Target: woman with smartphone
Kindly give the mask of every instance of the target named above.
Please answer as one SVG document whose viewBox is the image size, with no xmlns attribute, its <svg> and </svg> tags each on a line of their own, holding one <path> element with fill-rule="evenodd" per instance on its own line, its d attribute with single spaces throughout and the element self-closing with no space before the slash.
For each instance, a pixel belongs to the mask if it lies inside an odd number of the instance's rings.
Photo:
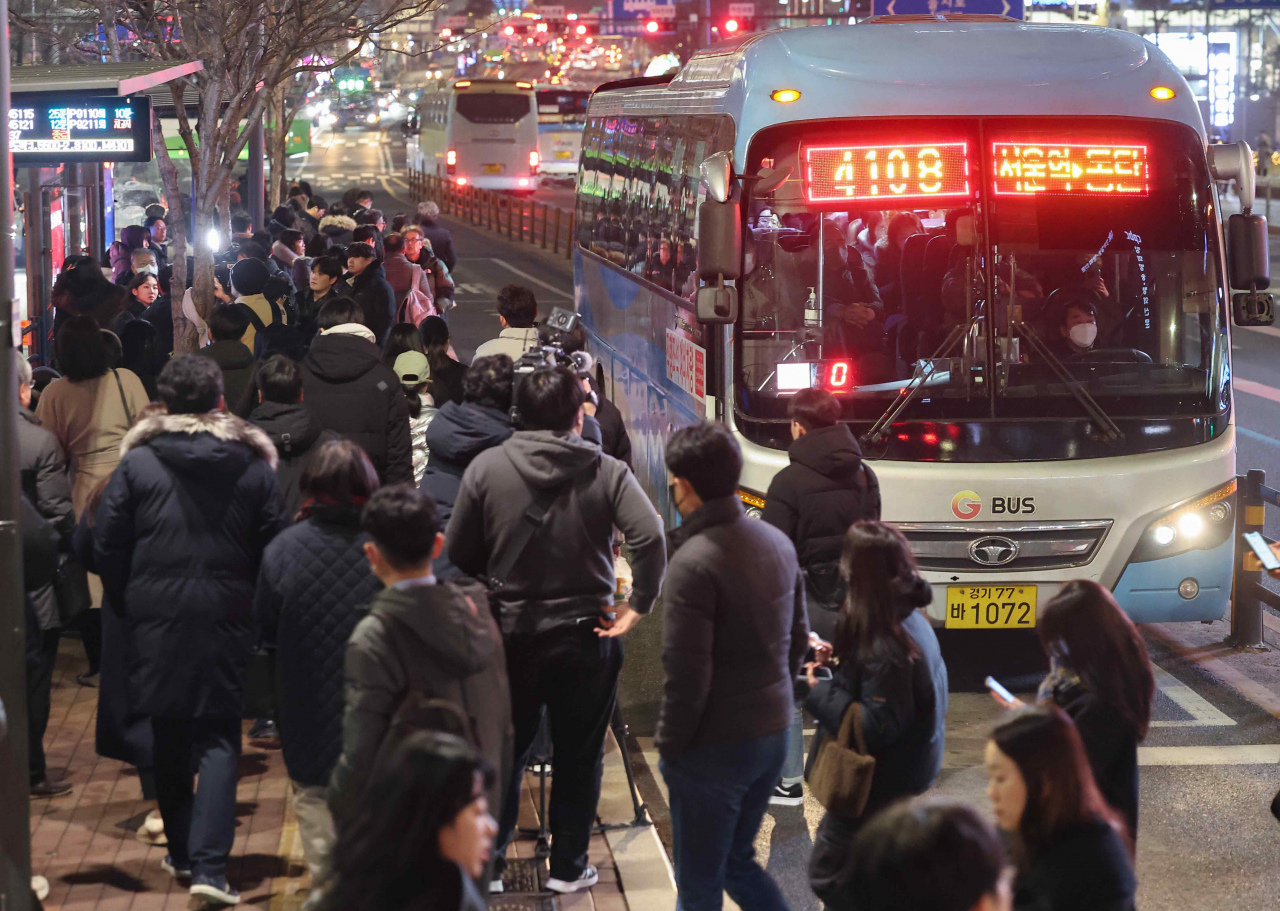
<svg viewBox="0 0 1280 911">
<path fill-rule="evenodd" d="M 1155 687 L 1151 664 L 1140 633 L 1106 588 L 1092 581 L 1078 580 L 1068 583 L 1042 609 L 1037 632 L 1050 664 L 1050 673 L 1039 687 L 1038 702 L 1055 704 L 1071 717 L 1080 733 L 1094 778 L 1104 798 L 1124 818 L 1130 837 L 1136 841 L 1138 820 L 1138 777 L 1137 748 L 1149 729 Z M 997 694 L 1001 704 L 1012 705 Z"/>
<path fill-rule="evenodd" d="M 844 818 L 828 812 L 817 830 L 809 871 L 811 887 L 833 911 L 852 907 L 850 853 L 854 836 L 864 821 L 898 798 L 919 794 L 931 787 L 941 767 L 944 743 L 948 676 L 933 629 L 919 609 L 932 601 L 931 585 L 920 576 L 907 540 L 897 530 L 878 522 L 858 522 L 846 532 L 839 569 L 848 589 L 837 624 L 830 659 L 835 664 L 832 679 L 819 680 L 816 663 L 805 666 L 810 689 L 805 706 L 820 724 L 811 755 L 817 754 L 823 738 L 838 735 L 842 720 L 855 702 L 860 703 L 866 749 L 876 760 L 869 798 L 859 818 Z M 826 649 L 819 649 L 819 660 L 827 660 Z"/>
<path fill-rule="evenodd" d="M 1013 899 L 1014 911 L 1133 911 L 1136 881 L 1132 865 L 1131 844 L 1124 836 L 1124 823 L 1098 792 L 1077 728 L 1062 710 L 1051 704 L 1018 710 L 995 728 L 986 747 L 985 761 L 988 773 L 988 793 L 998 826 L 1008 834 L 1011 853 L 1017 869 Z"/>
</svg>

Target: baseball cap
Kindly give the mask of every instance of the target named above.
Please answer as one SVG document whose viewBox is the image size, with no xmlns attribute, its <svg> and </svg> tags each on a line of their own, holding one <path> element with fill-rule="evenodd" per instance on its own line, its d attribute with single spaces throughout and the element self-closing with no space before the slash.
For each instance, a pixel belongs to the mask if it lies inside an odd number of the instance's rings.
<svg viewBox="0 0 1280 911">
<path fill-rule="evenodd" d="M 423 353 L 410 350 L 399 355 L 394 362 L 393 369 L 403 385 L 412 387 L 428 381 L 430 377 L 430 370 L 427 357 Z"/>
</svg>

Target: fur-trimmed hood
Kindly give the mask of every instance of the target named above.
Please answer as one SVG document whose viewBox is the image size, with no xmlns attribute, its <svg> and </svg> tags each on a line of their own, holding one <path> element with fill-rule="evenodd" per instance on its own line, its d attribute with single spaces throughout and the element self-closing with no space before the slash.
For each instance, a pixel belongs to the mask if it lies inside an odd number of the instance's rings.
<svg viewBox="0 0 1280 911">
<path fill-rule="evenodd" d="M 132 450 L 144 446 L 151 448 L 162 461 L 178 470 L 226 472 L 242 472 L 254 458 L 266 461 L 274 472 L 278 465 L 278 455 L 275 445 L 266 434 L 246 421 L 226 412 L 215 411 L 203 414 L 153 415 L 142 420 L 127 433 L 121 444 L 121 458 Z"/>
<path fill-rule="evenodd" d="M 326 215 L 319 222 L 319 230 L 323 230 L 328 227 L 332 227 L 344 231 L 353 231 L 358 226 L 356 221 L 351 217 L 343 215 Z"/>
</svg>

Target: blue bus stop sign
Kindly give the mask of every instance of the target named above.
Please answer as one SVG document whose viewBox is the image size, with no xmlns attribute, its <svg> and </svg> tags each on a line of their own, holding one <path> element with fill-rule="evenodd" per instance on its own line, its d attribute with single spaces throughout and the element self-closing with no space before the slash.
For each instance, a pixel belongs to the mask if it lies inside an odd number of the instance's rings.
<svg viewBox="0 0 1280 911">
<path fill-rule="evenodd" d="M 945 14 L 949 13 L 1003 15 L 1018 19 L 1024 19 L 1024 0 L 872 0 L 872 15 L 914 15 Z"/>
</svg>

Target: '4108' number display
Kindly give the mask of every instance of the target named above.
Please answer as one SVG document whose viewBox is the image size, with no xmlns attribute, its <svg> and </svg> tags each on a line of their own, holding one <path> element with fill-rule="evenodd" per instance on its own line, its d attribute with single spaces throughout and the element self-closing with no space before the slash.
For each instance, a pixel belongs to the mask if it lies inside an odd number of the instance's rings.
<svg viewBox="0 0 1280 911">
<path fill-rule="evenodd" d="M 969 172 L 966 142 L 947 143 L 859 146 L 806 147 L 802 150 L 806 168 L 805 185 L 809 202 L 921 199 L 962 201 L 970 197 Z"/>
</svg>

